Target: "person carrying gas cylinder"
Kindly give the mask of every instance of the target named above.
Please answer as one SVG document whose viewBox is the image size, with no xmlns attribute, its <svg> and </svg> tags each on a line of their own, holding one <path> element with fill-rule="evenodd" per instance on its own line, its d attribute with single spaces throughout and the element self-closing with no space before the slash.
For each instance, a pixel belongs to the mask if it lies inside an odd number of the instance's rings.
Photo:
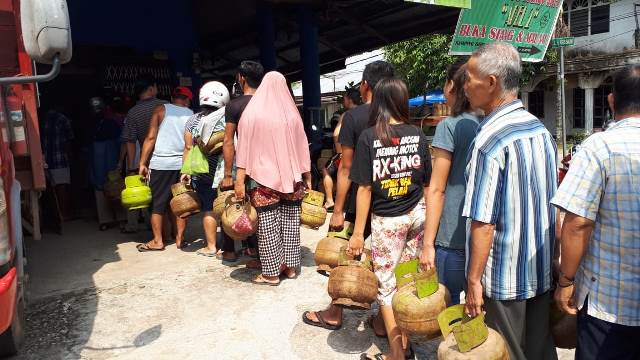
<svg viewBox="0 0 640 360">
<path fill-rule="evenodd" d="M 235 185 L 236 199 L 245 199 L 246 181 L 249 177 L 251 200 L 258 213 L 258 244 L 262 267 L 261 272 L 252 282 L 256 284 L 276 286 L 280 283 L 279 275 L 283 273 L 287 278 L 294 278 L 298 275 L 301 262 L 300 229 L 301 201 L 306 188 L 310 187 L 311 178 L 310 171 L 311 167 L 308 143 L 300 114 L 288 89 L 286 80 L 282 74 L 274 71 L 266 75 L 244 111 L 238 126 L 238 143 L 236 157 L 237 174 Z"/>
<path fill-rule="evenodd" d="M 397 290 L 394 271 L 399 263 L 417 259 L 421 251 L 426 210 L 425 195 L 431 173 L 431 161 L 426 137 L 421 129 L 409 123 L 408 91 L 404 81 L 393 78 L 380 80 L 375 88 L 369 119 L 369 127 L 362 132 L 359 138 L 350 175 L 351 180 L 358 185 L 356 201 L 356 219 L 348 250 L 350 254 L 356 256 L 362 253 L 364 245 L 364 234 L 371 208 L 371 247 L 374 272 L 379 281 L 377 298 L 389 341 L 389 350 L 387 354 L 363 355 L 367 359 L 405 359 L 401 332 L 396 323 L 392 307 L 392 299 Z M 394 163 L 390 166 L 384 164 Z"/>
<path fill-rule="evenodd" d="M 222 179 L 224 170 L 224 165 L 221 152 L 213 154 L 208 150 L 208 144 L 213 135 L 225 130 L 225 108 L 230 100 L 229 92 L 225 85 L 216 81 L 211 81 L 202 86 L 199 94 L 200 112 L 190 117 L 185 126 L 184 136 L 185 146 L 183 157 L 183 162 L 187 157 L 187 153 L 195 146 L 206 148 L 207 158 L 209 166 L 209 173 L 191 176 L 186 174 L 181 175 L 181 182 L 190 182 L 199 197 L 203 216 L 203 225 L 206 241 L 206 246 L 196 252 L 199 255 L 211 257 L 215 256 L 218 250 L 216 242 L 218 224 L 213 214 L 213 202 L 217 194 L 218 185 Z"/>
<path fill-rule="evenodd" d="M 164 219 L 169 210 L 169 205 L 171 198 L 171 186 L 180 181 L 182 160 L 184 148 L 184 131 L 187 120 L 194 114 L 189 108 L 193 96 L 190 89 L 179 86 L 173 91 L 171 104 L 166 104 L 159 106 L 154 110 L 148 132 L 142 148 L 139 166 L 139 175 L 148 179 L 152 193 L 151 216 L 151 221 L 153 236 L 152 240 L 137 247 L 140 252 L 159 251 L 164 250 L 163 225 Z M 176 230 L 175 237 L 176 247 L 180 249 L 184 247 L 184 233 L 186 226 L 186 219 L 173 217 Z"/>
</svg>

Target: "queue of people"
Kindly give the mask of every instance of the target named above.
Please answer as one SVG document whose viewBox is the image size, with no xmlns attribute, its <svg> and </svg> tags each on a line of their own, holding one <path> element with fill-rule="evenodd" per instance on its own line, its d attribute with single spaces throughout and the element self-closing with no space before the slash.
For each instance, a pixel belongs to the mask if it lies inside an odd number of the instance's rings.
<svg viewBox="0 0 640 360">
<path fill-rule="evenodd" d="M 339 155 L 332 160 L 337 178 L 335 198 L 328 196 L 326 206 L 334 209 L 328 226 L 334 231 L 352 227 L 348 250 L 353 257 L 362 253 L 368 237 L 378 286 L 379 313 L 368 318 L 375 335 L 389 338 L 387 354 L 361 354 L 366 359 L 406 359 L 413 352 L 396 323 L 390 302 L 397 290 L 394 271 L 400 262 L 418 259 L 423 272 L 435 268 L 440 282 L 450 290 L 452 304 L 463 303 L 468 316 L 485 315 L 485 323 L 503 336 L 511 359 L 557 359 L 549 322 L 549 310 L 553 297 L 562 311 L 578 315 L 578 359 L 639 359 L 639 345 L 625 339 L 640 335 L 640 139 L 640 65 L 629 66 L 616 75 L 609 102 L 617 122 L 606 131 L 589 138 L 574 157 L 564 183 L 558 188 L 557 146 L 554 139 L 539 119 L 527 111 L 518 96 L 522 68 L 518 51 L 509 44 L 498 42 L 479 47 L 470 58 L 457 60 L 447 71 L 444 92 L 453 115 L 437 125 L 431 152 L 423 130 L 410 124 L 407 87 L 388 62 L 376 61 L 366 65 L 358 91 L 363 103 L 348 110 L 341 118 L 334 134 Z M 241 64 L 233 91 L 242 94 L 231 100 L 227 88 L 219 82 L 205 83 L 199 94 L 201 110 L 195 115 L 189 108 L 193 96 L 188 88 L 176 87 L 170 104 L 156 101 L 151 86 L 140 93 L 139 109 L 128 115 L 125 125 L 126 154 L 130 168 L 135 158 L 135 140 L 141 141 L 138 174 L 149 179 L 153 195 L 151 214 L 153 240 L 138 246 L 139 252 L 162 251 L 169 237 L 174 237 L 178 248 L 184 246 L 185 219 L 173 219 L 174 233 L 166 220 L 171 185 L 180 181 L 191 183 L 201 201 L 206 244 L 198 253 L 234 265 L 238 260 L 234 240 L 224 234 L 221 249 L 216 242 L 218 223 L 210 211 L 218 191 L 233 190 L 237 201 L 249 200 L 258 213 L 257 236 L 248 239 L 245 252 L 256 259 L 247 266 L 261 270 L 252 282 L 257 285 L 278 286 L 282 277 L 293 279 L 300 275 L 300 205 L 306 190 L 311 189 L 310 154 L 303 123 L 282 73 L 265 73 L 259 63 L 246 61 Z M 192 176 L 180 175 L 182 162 L 206 127 L 215 132 L 225 131 L 221 154 L 208 156 L 209 173 Z M 335 331 L 342 327 L 343 307 L 331 304 L 324 310 L 303 312 L 303 323 Z M 557 209 L 567 212 L 559 239 L 556 233 Z M 136 121 L 143 118 L 143 109 L 148 113 L 149 125 Z M 554 282 L 554 258 L 560 265 Z"/>
</svg>

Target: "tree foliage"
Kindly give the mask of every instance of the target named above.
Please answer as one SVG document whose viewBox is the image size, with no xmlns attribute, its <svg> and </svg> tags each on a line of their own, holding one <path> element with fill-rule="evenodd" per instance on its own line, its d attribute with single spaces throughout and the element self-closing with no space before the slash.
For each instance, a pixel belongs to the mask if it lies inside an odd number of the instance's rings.
<svg viewBox="0 0 640 360">
<path fill-rule="evenodd" d="M 452 39 L 452 35 L 436 34 L 429 34 L 383 47 L 386 60 L 393 64 L 399 74 L 404 77 L 411 95 L 416 96 L 423 94 L 425 91 L 443 87 L 446 76 L 446 71 L 448 66 L 455 61 L 456 58 L 448 55 L 449 47 Z"/>
<path fill-rule="evenodd" d="M 456 57 L 448 55 L 449 49 L 452 39 L 452 35 L 436 34 L 429 34 L 383 47 L 386 60 L 393 64 L 397 72 L 406 80 L 411 96 L 417 96 L 433 89 L 442 89 L 446 76 L 447 67 L 455 61 Z M 545 55 L 543 62 L 535 63 L 523 63 L 523 70 L 521 84 L 526 84 L 537 74 L 546 72 L 548 64 L 558 64 L 558 52 L 550 48 Z"/>
<path fill-rule="evenodd" d="M 559 61 L 559 55 L 557 51 L 550 46 L 546 53 L 542 62 L 532 63 L 529 62 L 523 63 L 521 81 L 520 80 L 521 85 L 525 85 L 538 74 L 546 73 L 548 70 L 547 66 L 553 64 L 557 64 Z"/>
</svg>

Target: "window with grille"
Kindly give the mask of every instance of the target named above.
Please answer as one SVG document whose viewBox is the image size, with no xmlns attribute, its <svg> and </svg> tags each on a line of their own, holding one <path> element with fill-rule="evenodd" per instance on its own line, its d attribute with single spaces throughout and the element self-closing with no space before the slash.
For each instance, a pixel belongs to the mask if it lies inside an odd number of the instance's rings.
<svg viewBox="0 0 640 360">
<path fill-rule="evenodd" d="M 613 88 L 609 85 L 603 85 L 598 88 L 594 90 L 593 125 L 594 129 L 601 128 L 606 123 L 609 113 L 609 108 L 607 98 L 611 92 Z"/>
<path fill-rule="evenodd" d="M 579 88 L 575 88 L 573 92 L 573 128 L 585 128 L 584 124 L 585 116 L 584 118 L 585 110 L 584 112 L 585 104 L 585 96 L 584 89 Z"/>
<path fill-rule="evenodd" d="M 529 93 L 529 98 L 528 111 L 540 119 L 544 119 L 544 91 L 540 90 L 537 90 Z"/>
<path fill-rule="evenodd" d="M 569 25 L 571 36 L 578 37 L 604 33 L 608 33 L 610 29 L 610 0 L 567 0 L 563 5 L 563 15 L 565 23 Z"/>
</svg>

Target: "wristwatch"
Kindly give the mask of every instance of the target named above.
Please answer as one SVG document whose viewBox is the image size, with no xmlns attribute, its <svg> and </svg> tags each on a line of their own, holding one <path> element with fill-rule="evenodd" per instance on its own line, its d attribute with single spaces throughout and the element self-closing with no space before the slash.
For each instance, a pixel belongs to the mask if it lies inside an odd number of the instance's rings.
<svg viewBox="0 0 640 360">
<path fill-rule="evenodd" d="M 558 281 L 558 286 L 562 288 L 564 288 L 569 287 L 574 285 L 574 278 L 570 278 L 565 275 L 560 270 L 560 275 Z M 563 283 L 562 279 L 566 280 L 568 281 Z"/>
</svg>

